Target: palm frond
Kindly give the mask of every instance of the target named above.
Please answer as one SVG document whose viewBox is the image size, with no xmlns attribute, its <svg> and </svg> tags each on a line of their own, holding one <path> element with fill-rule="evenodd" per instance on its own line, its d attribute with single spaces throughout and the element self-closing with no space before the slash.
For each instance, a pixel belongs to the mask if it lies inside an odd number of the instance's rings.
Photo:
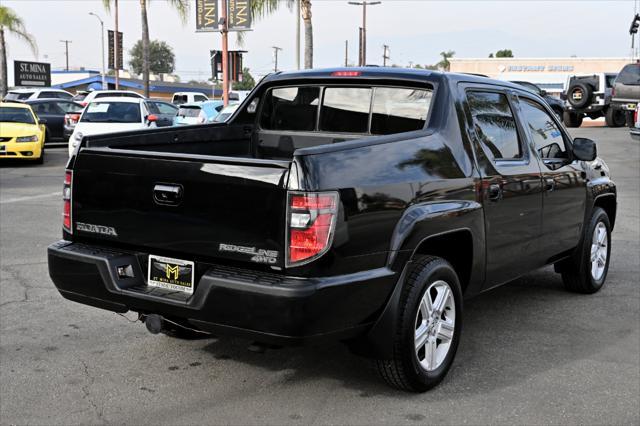
<svg viewBox="0 0 640 426">
<path fill-rule="evenodd" d="M 186 24 L 188 21 L 188 16 L 190 8 L 190 4 L 189 0 L 169 0 L 169 4 L 177 11 L 183 24 Z"/>
<path fill-rule="evenodd" d="M 38 48 L 34 37 L 27 32 L 23 21 L 13 10 L 5 6 L 0 6 L 0 26 L 4 28 L 9 33 L 14 35 L 15 37 L 24 41 L 28 44 L 35 56 L 38 56 Z"/>
</svg>

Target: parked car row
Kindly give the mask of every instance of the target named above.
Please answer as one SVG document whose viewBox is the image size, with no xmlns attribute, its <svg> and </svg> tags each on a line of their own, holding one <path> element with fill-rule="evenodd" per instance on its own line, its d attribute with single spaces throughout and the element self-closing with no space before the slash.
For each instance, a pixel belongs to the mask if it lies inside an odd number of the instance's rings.
<svg viewBox="0 0 640 426">
<path fill-rule="evenodd" d="M 28 149 L 23 145 L 14 145 L 12 141 L 23 136 L 15 134 L 16 128 L 15 124 L 3 125 L 0 131 L 0 157 L 24 157 L 41 161 L 45 144 L 67 143 L 70 156 L 83 136 L 156 127 L 194 125 L 222 121 L 219 116 L 225 106 L 220 100 L 210 100 L 204 94 L 195 92 L 182 92 L 174 94 L 171 103 L 157 99 L 148 99 L 136 92 L 124 90 L 99 90 L 78 92 L 75 96 L 63 90 L 55 89 L 12 89 L 7 95 L 3 104 L 2 119 L 7 118 L 11 124 L 16 120 L 21 120 L 18 133 L 30 132 L 36 134 L 37 138 L 33 143 L 42 145 L 40 149 Z M 26 126 L 35 126 L 42 129 L 41 133 L 30 130 Z M 222 117 L 227 118 L 231 115 L 234 109 L 227 109 Z"/>
</svg>

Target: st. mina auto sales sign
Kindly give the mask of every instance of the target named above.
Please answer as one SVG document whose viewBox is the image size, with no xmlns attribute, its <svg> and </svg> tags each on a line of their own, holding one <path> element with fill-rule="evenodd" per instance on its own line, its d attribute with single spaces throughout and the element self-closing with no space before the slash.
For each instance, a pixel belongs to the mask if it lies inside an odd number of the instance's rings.
<svg viewBox="0 0 640 426">
<path fill-rule="evenodd" d="M 19 61 L 15 60 L 14 63 L 14 86 L 21 86 L 49 87 L 51 84 L 51 64 L 46 63 Z"/>
</svg>

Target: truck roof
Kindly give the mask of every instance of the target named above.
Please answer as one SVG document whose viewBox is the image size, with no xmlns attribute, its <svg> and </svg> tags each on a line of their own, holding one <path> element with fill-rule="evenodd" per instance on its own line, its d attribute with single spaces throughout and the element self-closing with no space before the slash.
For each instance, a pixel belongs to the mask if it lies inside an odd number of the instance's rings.
<svg viewBox="0 0 640 426">
<path fill-rule="evenodd" d="M 502 80 L 498 80 L 473 74 L 445 72 L 430 70 L 411 68 L 385 67 L 378 67 L 368 66 L 366 67 L 345 67 L 288 71 L 273 73 L 268 75 L 264 81 L 269 82 L 303 79 L 325 79 L 329 78 L 336 79 L 356 79 L 360 78 L 367 79 L 393 79 L 411 81 L 421 80 L 426 81 L 438 81 L 447 80 L 457 82 L 465 82 L 491 84 L 523 90 L 521 86 Z"/>
</svg>

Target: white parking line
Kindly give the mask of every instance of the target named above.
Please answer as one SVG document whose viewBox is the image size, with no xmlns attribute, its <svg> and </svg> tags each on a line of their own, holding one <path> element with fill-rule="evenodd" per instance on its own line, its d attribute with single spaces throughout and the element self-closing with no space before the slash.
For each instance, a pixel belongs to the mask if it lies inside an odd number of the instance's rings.
<svg viewBox="0 0 640 426">
<path fill-rule="evenodd" d="M 61 191 L 57 191 L 51 193 L 38 195 L 21 197 L 11 198 L 4 200 L 0 200 L 0 204 L 6 204 L 32 200 L 52 197 L 55 196 L 61 196 Z"/>
</svg>

